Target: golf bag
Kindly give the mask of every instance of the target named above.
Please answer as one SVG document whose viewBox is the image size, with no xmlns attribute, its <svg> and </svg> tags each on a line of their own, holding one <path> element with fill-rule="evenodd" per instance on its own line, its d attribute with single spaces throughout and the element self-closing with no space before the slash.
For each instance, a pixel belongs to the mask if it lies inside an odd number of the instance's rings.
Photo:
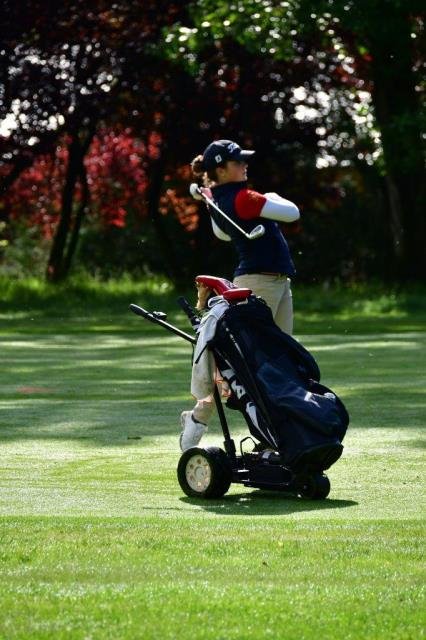
<svg viewBox="0 0 426 640">
<path fill-rule="evenodd" d="M 230 387 L 232 394 L 227 404 L 231 408 L 239 409 L 245 418 L 251 435 L 266 446 L 278 451 L 284 464 L 289 468 L 295 469 L 312 464 L 318 468 L 326 469 L 340 457 L 343 448 L 341 444 L 349 422 L 349 416 L 343 404 L 336 394 L 320 383 L 320 371 L 313 357 L 301 344 L 280 330 L 274 322 L 270 308 L 260 299 L 250 295 L 243 303 L 230 305 L 218 322 L 215 334 L 209 345 L 214 355 L 218 368 Z"/>
</svg>

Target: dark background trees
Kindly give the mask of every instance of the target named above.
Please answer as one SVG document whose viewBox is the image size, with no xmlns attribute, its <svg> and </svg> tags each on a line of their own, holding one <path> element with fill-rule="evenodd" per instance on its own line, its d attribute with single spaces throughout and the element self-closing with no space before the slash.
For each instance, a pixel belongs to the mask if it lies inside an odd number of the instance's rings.
<svg viewBox="0 0 426 640">
<path fill-rule="evenodd" d="M 41 154 L 53 154 L 59 142 L 67 149 L 61 199 L 47 266 L 47 277 L 54 281 L 62 279 L 68 272 L 76 247 L 82 221 L 88 209 L 91 189 L 87 182 L 85 159 L 93 143 L 96 132 L 108 126 L 119 132 L 134 123 L 138 124 L 143 113 L 143 128 L 138 132 L 143 141 L 145 170 L 151 172 L 150 185 L 155 181 L 156 152 L 151 150 L 156 117 L 155 108 L 155 84 L 162 75 L 162 64 L 154 52 L 163 28 L 179 17 L 183 6 L 167 2 L 143 2 L 128 0 L 112 4 L 104 0 L 94 0 L 89 3 L 78 0 L 62 3 L 20 0 L 2 3 L 3 117 L 15 111 L 17 122 L 3 155 L 3 189 L 10 189 L 23 171 Z M 115 180 L 112 174 L 99 179 Z"/>
<path fill-rule="evenodd" d="M 103 273 L 164 271 L 174 279 L 209 270 L 230 275 L 234 259 L 229 247 L 212 239 L 208 219 L 187 194 L 190 160 L 214 138 L 232 138 L 258 151 L 250 172 L 251 184 L 264 190 L 275 190 L 298 202 L 302 211 L 302 224 L 285 229 L 294 251 L 301 280 L 385 278 L 395 280 L 425 276 L 423 155 L 421 137 L 421 38 L 423 25 L 418 1 L 376 0 L 355 2 L 332 0 L 247 1 L 145 2 L 138 0 L 50 3 L 0 0 L 2 15 L 1 165 L 0 174 L 3 189 L 2 216 L 5 235 L 3 265 L 7 262 L 8 251 L 28 227 L 37 228 L 48 249 L 46 274 L 54 282 L 67 276 L 73 263 Z"/>
</svg>

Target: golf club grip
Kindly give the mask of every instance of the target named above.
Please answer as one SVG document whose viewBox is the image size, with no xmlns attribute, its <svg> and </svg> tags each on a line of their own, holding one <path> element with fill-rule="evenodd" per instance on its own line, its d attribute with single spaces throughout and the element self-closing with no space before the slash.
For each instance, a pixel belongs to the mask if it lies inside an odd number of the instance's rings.
<svg viewBox="0 0 426 640">
<path fill-rule="evenodd" d="M 129 307 L 130 310 L 137 315 L 141 316 L 147 319 L 149 319 L 150 313 L 141 307 L 137 305 L 133 304 L 130 304 Z"/>
<path fill-rule="evenodd" d="M 177 303 L 186 315 L 190 321 L 193 328 L 196 329 L 199 325 L 200 319 L 197 315 L 194 309 L 189 303 L 185 297 L 181 296 L 177 299 Z"/>
</svg>

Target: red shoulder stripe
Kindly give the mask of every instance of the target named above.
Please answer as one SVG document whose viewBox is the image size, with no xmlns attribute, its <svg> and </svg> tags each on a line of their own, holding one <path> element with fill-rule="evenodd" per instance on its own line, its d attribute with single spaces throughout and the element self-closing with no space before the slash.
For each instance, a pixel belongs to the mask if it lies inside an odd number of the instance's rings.
<svg viewBox="0 0 426 640">
<path fill-rule="evenodd" d="M 266 201 L 266 197 L 255 191 L 247 189 L 241 189 L 238 193 L 235 199 L 235 208 L 238 216 L 242 219 L 246 219 L 246 220 L 255 218 L 259 216 Z"/>
</svg>

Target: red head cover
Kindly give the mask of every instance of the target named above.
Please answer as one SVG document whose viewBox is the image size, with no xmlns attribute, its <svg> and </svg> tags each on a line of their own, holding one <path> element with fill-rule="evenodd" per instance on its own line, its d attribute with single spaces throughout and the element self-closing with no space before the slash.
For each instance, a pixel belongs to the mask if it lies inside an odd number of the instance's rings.
<svg viewBox="0 0 426 640">
<path fill-rule="evenodd" d="M 249 288 L 239 288 L 227 279 L 206 275 L 200 275 L 195 278 L 195 282 L 203 284 L 207 287 L 212 290 L 218 295 L 222 295 L 227 300 L 232 301 L 243 300 L 247 298 L 252 292 Z"/>
</svg>

